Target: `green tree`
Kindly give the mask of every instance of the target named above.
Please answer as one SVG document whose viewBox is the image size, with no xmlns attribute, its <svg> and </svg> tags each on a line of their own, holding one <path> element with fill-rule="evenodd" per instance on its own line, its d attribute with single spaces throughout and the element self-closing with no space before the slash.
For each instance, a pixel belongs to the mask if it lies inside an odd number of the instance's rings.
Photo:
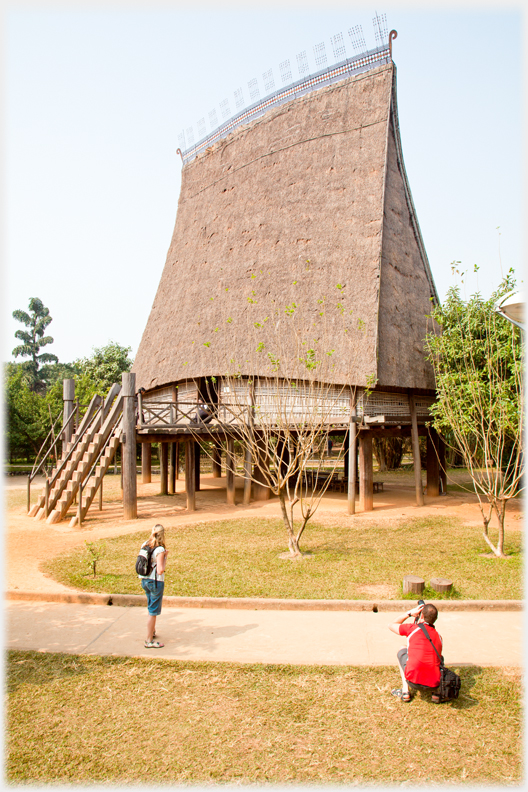
<svg viewBox="0 0 528 792">
<path fill-rule="evenodd" d="M 53 337 L 44 335 L 46 329 L 52 321 L 48 308 L 37 298 L 30 298 L 29 303 L 29 313 L 21 310 L 15 310 L 12 316 L 27 327 L 27 330 L 17 330 L 14 336 L 23 343 L 13 349 L 12 353 L 14 357 L 28 357 L 30 360 L 23 362 L 25 374 L 29 386 L 32 391 L 41 391 L 45 389 L 45 382 L 39 370 L 42 363 L 58 362 L 58 356 L 47 352 L 41 353 L 40 350 L 54 341 Z"/>
<path fill-rule="evenodd" d="M 77 360 L 74 365 L 79 372 L 76 378 L 76 395 L 82 405 L 86 406 L 95 394 L 105 395 L 114 383 L 120 383 L 122 373 L 130 371 L 134 361 L 130 357 L 131 347 L 125 347 L 111 340 L 106 346 L 99 348 L 94 348 L 92 356 Z"/>
<path fill-rule="evenodd" d="M 478 496 L 484 527 L 484 540 L 497 557 L 504 557 L 504 519 L 507 501 L 518 493 L 524 465 L 522 447 L 524 395 L 523 388 L 524 363 L 521 331 L 496 313 L 495 306 L 500 297 L 515 286 L 511 271 L 495 293 L 486 301 L 477 293 L 466 301 L 461 297 L 459 287 L 450 288 L 444 304 L 431 312 L 436 325 L 426 338 L 430 361 L 434 368 L 438 398 L 432 410 L 434 417 L 433 425 L 445 438 L 452 437 L 457 448 L 461 452 Z M 489 533 L 489 524 L 494 513 L 497 519 L 497 541 L 494 545 Z"/>
<path fill-rule="evenodd" d="M 59 414 L 62 402 L 53 399 L 49 393 L 45 395 L 32 390 L 27 378 L 27 373 L 23 364 L 9 363 L 5 366 L 4 374 L 5 392 L 5 411 L 6 421 L 5 425 L 6 451 L 10 461 L 23 460 L 29 461 L 34 459 L 51 428 L 50 414 L 54 421 Z"/>
</svg>

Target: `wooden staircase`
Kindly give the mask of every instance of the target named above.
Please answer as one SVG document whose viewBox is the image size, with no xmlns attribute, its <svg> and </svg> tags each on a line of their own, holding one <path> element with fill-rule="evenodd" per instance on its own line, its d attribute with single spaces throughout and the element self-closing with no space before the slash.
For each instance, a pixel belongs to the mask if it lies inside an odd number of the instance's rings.
<svg viewBox="0 0 528 792">
<path fill-rule="evenodd" d="M 99 455 L 104 450 L 97 468 L 99 478 L 91 498 L 88 503 L 88 490 L 86 493 L 88 509 L 96 490 L 113 457 L 120 442 L 120 426 L 123 399 L 120 394 L 121 386 L 114 384 L 103 402 L 99 396 L 94 397 L 76 433 L 64 449 L 60 461 L 47 480 L 46 485 L 37 502 L 28 513 L 37 520 L 46 519 L 47 524 L 54 524 L 64 519 L 78 492 L 80 485 L 90 473 Z M 46 511 L 46 489 L 48 489 L 48 505 Z"/>
<path fill-rule="evenodd" d="M 81 516 L 81 520 L 84 519 L 92 503 L 96 493 L 114 457 L 116 451 L 121 441 L 121 418 L 108 440 L 106 446 L 92 474 L 83 486 L 82 493 Z M 78 511 L 70 520 L 69 527 L 73 527 L 79 523 L 79 516 Z"/>
</svg>

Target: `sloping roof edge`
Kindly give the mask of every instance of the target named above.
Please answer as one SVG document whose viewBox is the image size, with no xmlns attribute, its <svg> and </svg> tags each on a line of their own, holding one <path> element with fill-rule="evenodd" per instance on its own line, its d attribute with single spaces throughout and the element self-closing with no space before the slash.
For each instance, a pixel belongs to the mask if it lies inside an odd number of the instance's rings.
<svg viewBox="0 0 528 792">
<path fill-rule="evenodd" d="M 379 358 L 379 332 L 380 310 L 381 286 L 381 269 L 383 249 L 383 240 L 384 236 L 385 222 L 382 222 L 379 237 L 378 266 L 378 287 L 377 302 L 376 325 L 376 339 L 375 344 L 376 366 L 376 376 L 378 376 Z M 388 161 L 388 152 L 391 121 L 392 103 L 391 99 L 389 110 L 387 114 L 386 125 L 385 148 L 383 175 L 383 184 L 381 198 L 381 217 L 384 217 L 387 183 Z M 394 90 L 394 74 L 395 66 L 392 61 L 393 77 L 393 92 Z"/>
<path fill-rule="evenodd" d="M 392 94 L 390 111 L 390 115 L 393 124 L 396 147 L 397 159 L 404 186 L 405 195 L 415 236 L 429 284 L 436 303 L 440 303 L 429 262 L 420 228 L 404 164 L 399 124 L 397 101 L 397 71 L 396 66 L 393 61 L 393 73 Z"/>
</svg>

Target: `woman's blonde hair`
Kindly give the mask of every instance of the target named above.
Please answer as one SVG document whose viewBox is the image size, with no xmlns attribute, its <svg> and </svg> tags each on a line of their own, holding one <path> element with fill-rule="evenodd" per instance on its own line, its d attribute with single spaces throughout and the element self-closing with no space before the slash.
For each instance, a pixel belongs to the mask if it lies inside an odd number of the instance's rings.
<svg viewBox="0 0 528 792">
<path fill-rule="evenodd" d="M 160 524 L 157 524 L 152 528 L 151 535 L 147 543 L 153 549 L 159 546 L 163 546 L 166 550 L 165 533 L 164 527 Z"/>
</svg>

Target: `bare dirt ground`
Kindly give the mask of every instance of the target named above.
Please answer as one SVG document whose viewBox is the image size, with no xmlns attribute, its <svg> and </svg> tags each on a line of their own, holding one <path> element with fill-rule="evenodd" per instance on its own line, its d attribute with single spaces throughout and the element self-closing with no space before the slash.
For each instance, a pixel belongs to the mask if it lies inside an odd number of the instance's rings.
<svg viewBox="0 0 528 792">
<path fill-rule="evenodd" d="M 202 475 L 200 492 L 196 494 L 197 511 L 187 513 L 183 480 L 178 481 L 176 495 L 159 496 L 159 476 L 150 484 L 142 484 L 138 476 L 138 519 L 129 521 L 124 520 L 118 478 L 106 480 L 102 513 L 94 504 L 81 528 L 68 528 L 69 519 L 51 526 L 26 516 L 26 477 L 7 477 L 5 497 L 7 508 L 4 518 L 8 557 L 8 573 L 7 590 L 42 592 L 66 592 L 72 590 L 53 580 L 40 570 L 41 562 L 86 542 L 144 531 L 146 539 L 153 524 L 159 522 L 169 528 L 222 519 L 252 517 L 281 517 L 278 499 L 241 505 L 243 480 L 237 478 L 237 506 L 227 506 L 225 494 L 225 479 Z M 436 516 L 455 516 L 468 525 L 483 526 L 476 495 L 465 492 L 452 492 L 435 498 L 425 496 L 425 506 L 416 507 L 412 471 L 409 475 L 399 471 L 394 474 L 381 474 L 376 477 L 384 480 L 384 491 L 374 494 L 374 511 L 362 514 L 356 501 L 357 514 L 348 516 L 346 494 L 330 492 L 325 495 L 314 519 L 320 524 L 340 522 L 353 528 L 371 523 L 391 525 L 402 518 Z M 522 502 L 517 498 L 508 504 L 506 519 L 506 531 L 522 529 Z M 41 488 L 35 487 L 32 503 Z"/>
</svg>

